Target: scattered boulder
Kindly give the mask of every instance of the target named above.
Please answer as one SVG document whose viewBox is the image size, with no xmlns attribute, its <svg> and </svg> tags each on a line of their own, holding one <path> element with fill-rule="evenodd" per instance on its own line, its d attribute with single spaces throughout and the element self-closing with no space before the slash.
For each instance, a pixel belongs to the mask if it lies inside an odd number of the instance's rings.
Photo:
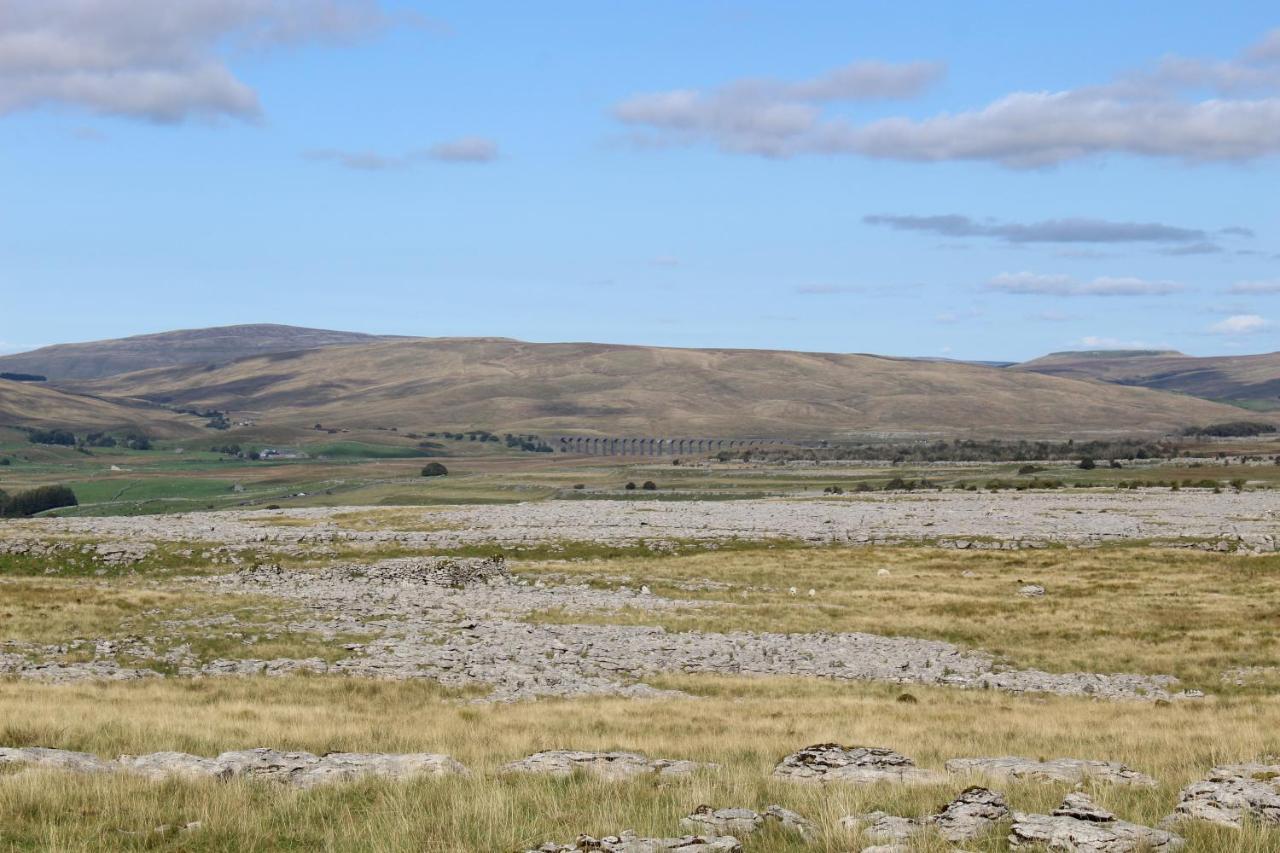
<svg viewBox="0 0 1280 853">
<path fill-rule="evenodd" d="M 1018 593 L 1021 597 L 1036 598 L 1043 597 L 1046 591 L 1042 585 L 1036 584 L 1026 584 L 1019 588 Z"/>
<path fill-rule="evenodd" d="M 548 843 L 526 853 L 574 853 L 585 850 L 602 851 L 606 853 L 657 853 L 668 850 L 677 850 L 683 853 L 741 853 L 743 845 L 733 836 L 709 836 L 693 835 L 674 838 L 649 838 L 637 836 L 634 832 L 627 831 L 615 836 L 605 836 L 598 839 L 588 835 L 580 835 L 575 843 L 569 844 Z"/>
<path fill-rule="evenodd" d="M 1007 781 L 1026 781 L 1078 783 L 1088 780 L 1130 785 L 1153 786 L 1157 784 L 1156 780 L 1121 763 L 1065 758 L 1042 761 L 1016 756 L 960 758 L 947 761 L 945 765 L 947 771 L 953 774 L 974 774 Z"/>
<path fill-rule="evenodd" d="M 1008 841 L 1012 849 L 1034 846 L 1067 853 L 1166 853 L 1184 848 L 1185 842 L 1181 837 L 1166 831 L 1127 822 L 1100 808 L 1083 792 L 1072 792 L 1051 815 L 1015 812 Z"/>
<path fill-rule="evenodd" d="M 1249 763 L 1214 767 L 1207 779 L 1193 783 L 1182 790 L 1173 818 L 1202 820 L 1229 827 L 1241 828 L 1246 817 L 1271 825 L 1280 824 L 1280 765 L 1271 764 Z"/>
<path fill-rule="evenodd" d="M 935 771 L 917 768 L 913 759 L 889 749 L 874 747 L 844 746 L 832 743 L 809 746 L 785 757 L 774 769 L 773 776 L 803 782 L 839 782 L 870 783 L 888 781 L 909 784 L 935 784 L 947 782 L 947 777 Z"/>
<path fill-rule="evenodd" d="M 977 839 L 988 832 L 999 822 L 1009 817 L 1011 813 L 1003 794 L 980 786 L 974 786 L 964 790 L 952 801 L 928 820 L 941 837 L 950 842 L 965 842 Z"/>
<path fill-rule="evenodd" d="M 776 821 L 785 829 L 792 830 L 807 838 L 817 834 L 817 826 L 811 821 L 795 812 L 775 804 L 767 807 L 764 815 L 766 822 Z"/>
<path fill-rule="evenodd" d="M 539 773 L 560 776 L 567 776 L 580 771 L 605 779 L 616 780 L 651 774 L 666 776 L 688 775 L 700 769 L 718 769 L 719 765 L 685 760 L 667 759 L 652 759 L 637 753 L 617 751 L 611 752 L 596 752 L 569 750 L 551 750 L 537 753 L 507 764 L 501 768 L 503 772 Z"/>
</svg>

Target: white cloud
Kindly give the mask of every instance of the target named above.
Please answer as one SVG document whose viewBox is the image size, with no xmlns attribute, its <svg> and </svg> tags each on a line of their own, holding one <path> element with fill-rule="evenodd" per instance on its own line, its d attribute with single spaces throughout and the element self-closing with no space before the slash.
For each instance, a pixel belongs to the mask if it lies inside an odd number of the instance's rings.
<svg viewBox="0 0 1280 853">
<path fill-rule="evenodd" d="M 345 43 L 371 35 L 408 19 L 385 12 L 377 0 L 0 0 L 0 115 L 47 105 L 70 106 L 96 113 L 174 123 L 194 117 L 256 119 L 262 111 L 256 91 L 235 76 L 225 63 L 228 54 L 312 43 Z"/>
<path fill-rule="evenodd" d="M 497 159 L 499 153 L 497 144 L 488 138 L 473 136 L 437 143 L 431 146 L 424 152 L 427 157 L 439 161 L 461 163 L 485 163 Z"/>
<path fill-rule="evenodd" d="M 1229 317 L 1210 326 L 1208 331 L 1213 334 L 1228 335 L 1244 335 L 1253 334 L 1267 330 L 1270 326 L 1270 322 L 1257 314 L 1238 314 Z"/>
<path fill-rule="evenodd" d="M 367 171 L 382 171 L 406 169 L 424 160 L 431 160 L 447 163 L 485 163 L 493 161 L 498 155 L 498 147 L 493 141 L 479 137 L 469 137 L 463 139 L 440 143 L 404 154 L 385 154 L 373 151 L 333 149 L 319 149 L 306 152 L 304 156 L 310 159 L 334 162 L 346 168 Z"/>
<path fill-rule="evenodd" d="M 1185 289 L 1180 284 L 1164 281 L 1153 281 L 1132 277 L 1100 277 L 1087 281 L 1080 281 L 1068 275 L 1054 274 L 1043 274 L 1024 271 L 1015 273 L 1003 273 L 994 277 L 986 285 L 988 290 L 1021 295 L 1090 296 L 1143 296 L 1164 295 L 1180 292 Z"/>
<path fill-rule="evenodd" d="M 1227 291 L 1233 294 L 1273 294 L 1280 293 L 1280 279 L 1243 281 L 1233 284 Z"/>
<path fill-rule="evenodd" d="M 641 95 L 620 103 L 613 112 L 621 122 L 652 132 L 648 141 L 677 144 L 709 142 L 727 151 L 779 157 L 808 153 L 844 154 L 908 161 L 979 160 L 1016 168 L 1042 167 L 1075 159 L 1111 153 L 1201 161 L 1244 161 L 1280 154 L 1280 39 L 1274 32 L 1238 59 L 1217 62 L 1171 57 L 1149 70 L 1126 74 L 1110 84 L 1060 91 L 1015 91 L 981 107 L 922 118 L 890 117 L 861 124 L 823 113 L 815 82 L 786 84 L 743 81 L 709 91 L 679 90 Z M 934 72 L 921 74 L 916 89 L 938 73 L 938 65 Z M 898 86 L 895 96 L 910 93 L 912 86 Z M 1216 97 L 1202 97 L 1205 88 L 1213 90 Z"/>
</svg>

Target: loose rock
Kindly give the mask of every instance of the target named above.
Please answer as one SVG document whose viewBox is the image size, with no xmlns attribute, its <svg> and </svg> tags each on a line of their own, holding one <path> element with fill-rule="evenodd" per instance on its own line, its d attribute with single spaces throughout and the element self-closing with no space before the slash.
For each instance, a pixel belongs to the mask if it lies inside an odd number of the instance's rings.
<svg viewBox="0 0 1280 853">
<path fill-rule="evenodd" d="M 966 789 L 929 820 L 941 837 L 950 842 L 964 842 L 976 839 L 987 833 L 999 822 L 1009 817 L 1011 813 L 1004 796 L 1000 793 L 983 787 L 975 786 Z"/>
<path fill-rule="evenodd" d="M 668 850 L 677 850 L 683 853 L 740 853 L 743 845 L 733 836 L 707 836 L 693 835 L 674 838 L 654 838 L 640 837 L 629 831 L 616 836 L 605 836 L 598 839 L 587 835 L 581 835 L 574 844 L 548 843 L 526 853 L 572 853 L 583 850 L 595 850 L 607 853 L 657 853 Z"/>
</svg>

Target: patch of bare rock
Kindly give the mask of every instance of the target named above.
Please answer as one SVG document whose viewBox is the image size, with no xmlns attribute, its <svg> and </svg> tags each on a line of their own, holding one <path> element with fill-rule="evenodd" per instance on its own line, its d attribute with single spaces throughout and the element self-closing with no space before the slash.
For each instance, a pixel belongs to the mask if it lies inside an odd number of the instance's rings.
<svg viewBox="0 0 1280 853">
<path fill-rule="evenodd" d="M 551 750 L 537 753 L 502 766 L 502 772 L 543 774 L 563 777 L 579 772 L 608 780 L 618 780 L 650 775 L 665 776 L 686 776 L 702 769 L 716 770 L 720 765 L 675 759 L 652 759 L 638 753 L 620 751 L 598 752 L 567 750 Z"/>
<path fill-rule="evenodd" d="M 749 834 L 760 830 L 770 823 L 797 833 L 804 838 L 810 838 L 816 833 L 817 827 L 813 822 L 795 812 L 775 804 L 767 807 L 763 813 L 744 808 L 726 808 L 716 809 L 707 805 L 701 805 L 680 821 L 682 826 L 704 835 L 716 834 L 733 835 Z"/>
<path fill-rule="evenodd" d="M 601 851 L 605 853 L 656 853 L 671 850 L 687 853 L 741 853 L 743 847 L 736 837 L 728 836 L 711 836 L 693 835 L 671 838 L 641 837 L 630 831 L 624 831 L 620 835 L 597 838 L 581 834 L 575 842 L 568 844 L 549 842 L 526 853 L 574 853 L 578 851 Z"/>
<path fill-rule="evenodd" d="M 1081 792 L 1074 792 L 1067 795 L 1062 804 L 1049 815 L 1015 812 L 1008 842 L 1013 850 L 1028 847 L 1068 853 L 1163 853 L 1183 849 L 1185 840 L 1170 832 L 1124 821 L 1093 803 L 1089 796 Z"/>
<path fill-rule="evenodd" d="M 382 753 L 331 753 L 321 756 L 306 752 L 286 752 L 265 748 L 225 752 L 212 759 L 179 752 L 162 752 L 139 755 L 121 755 L 115 760 L 107 760 L 91 754 L 57 749 L 27 747 L 23 748 L 0 748 L 0 766 L 8 765 L 55 769 L 81 773 L 125 772 L 158 781 L 173 778 L 206 778 L 224 780 L 243 778 L 265 780 L 305 788 L 366 778 L 402 779 L 470 774 L 465 767 L 447 755 L 427 753 L 386 754 Z"/>
<path fill-rule="evenodd" d="M 1214 767 L 1207 778 L 1193 783 L 1181 791 L 1173 819 L 1196 819 L 1239 829 L 1249 819 L 1274 826 L 1280 824 L 1280 764 L 1247 763 Z"/>
<path fill-rule="evenodd" d="M 1156 786 L 1156 780 L 1121 763 L 1069 758 L 1061 758 L 1043 761 L 1014 756 L 982 758 L 958 758 L 947 761 L 945 767 L 948 772 L 959 775 L 972 774 L 1003 781 L 1027 781 L 1081 783 L 1087 781 L 1099 781 L 1123 785 Z"/>
<path fill-rule="evenodd" d="M 918 768 L 913 759 L 892 750 L 876 747 L 846 746 L 830 743 L 809 746 L 787 756 L 774 768 L 773 776 L 798 782 L 843 782 L 862 783 L 891 782 L 907 784 L 940 784 L 949 781 L 945 775 L 935 771 Z"/>
<path fill-rule="evenodd" d="M 860 832 L 863 838 L 887 845 L 900 845 L 931 829 L 946 842 L 959 843 L 974 841 L 988 834 L 1002 821 L 1012 814 L 1002 793 L 976 786 L 965 790 L 935 813 L 918 819 L 891 815 L 881 811 L 845 816 L 839 823 L 847 830 Z"/>
</svg>

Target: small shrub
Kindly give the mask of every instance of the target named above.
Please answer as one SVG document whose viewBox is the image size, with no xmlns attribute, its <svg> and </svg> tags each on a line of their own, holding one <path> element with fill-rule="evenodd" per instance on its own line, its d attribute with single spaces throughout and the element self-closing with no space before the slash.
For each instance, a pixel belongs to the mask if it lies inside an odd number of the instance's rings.
<svg viewBox="0 0 1280 853">
<path fill-rule="evenodd" d="M 624 488 L 629 491 L 637 489 L 635 482 L 627 482 Z"/>
<path fill-rule="evenodd" d="M 585 490 L 585 484 L 579 483 L 578 484 L 574 484 L 572 488 L 575 490 Z"/>
<path fill-rule="evenodd" d="M 425 477 L 448 476 L 448 469 L 441 463 L 437 462 L 430 462 L 420 470 L 421 476 Z"/>
<path fill-rule="evenodd" d="M 1094 459 L 1090 457 L 1083 457 L 1080 461 L 1077 467 L 1083 470 L 1092 470 L 1096 468 L 1096 463 Z"/>
<path fill-rule="evenodd" d="M 650 480 L 644 482 L 641 488 L 647 491 L 656 491 L 657 487 L 656 483 Z"/>
</svg>

